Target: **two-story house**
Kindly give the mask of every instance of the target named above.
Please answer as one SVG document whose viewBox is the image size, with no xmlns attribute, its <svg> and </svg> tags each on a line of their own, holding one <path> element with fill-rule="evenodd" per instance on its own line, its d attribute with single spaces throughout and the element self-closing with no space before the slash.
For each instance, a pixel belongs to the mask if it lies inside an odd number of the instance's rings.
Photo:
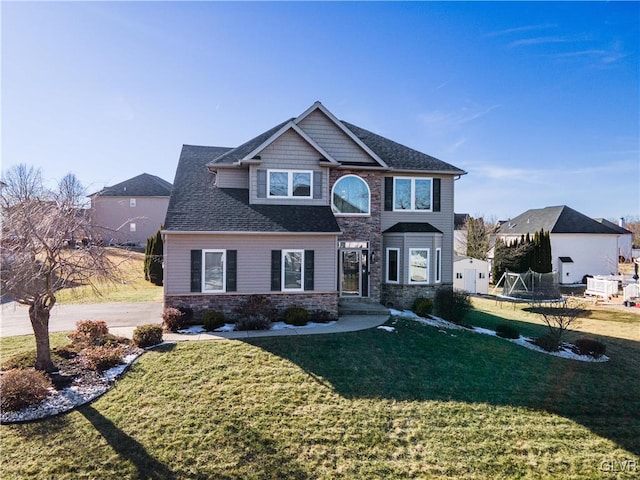
<svg viewBox="0 0 640 480">
<path fill-rule="evenodd" d="M 107 244 L 123 244 L 136 246 L 145 245 L 147 238 L 156 234 L 165 218 L 172 188 L 170 183 L 157 176 L 144 173 L 114 185 L 106 187 L 99 191 L 90 195 L 91 205 L 89 212 L 92 224 L 100 231 L 103 241 Z"/>
<path fill-rule="evenodd" d="M 467 172 L 456 167 L 337 118 L 318 101 L 299 116 L 286 121 L 235 148 L 183 145 L 164 227 L 165 269 L 165 306 L 190 306 L 196 313 L 210 308 L 229 313 L 253 294 L 267 295 L 278 309 L 298 304 L 312 311 L 324 310 L 336 317 L 339 299 L 355 299 L 408 308 L 416 296 L 431 296 L 439 286 L 452 287 L 454 180 Z"/>
</svg>

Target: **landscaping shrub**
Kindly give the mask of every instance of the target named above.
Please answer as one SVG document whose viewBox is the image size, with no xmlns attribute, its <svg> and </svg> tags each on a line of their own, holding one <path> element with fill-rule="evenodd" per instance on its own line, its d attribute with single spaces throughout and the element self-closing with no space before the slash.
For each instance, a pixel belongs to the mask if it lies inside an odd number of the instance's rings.
<svg viewBox="0 0 640 480">
<path fill-rule="evenodd" d="M 225 325 L 225 318 L 223 313 L 214 310 L 204 311 L 202 315 L 204 329 L 208 331 L 212 331 Z"/>
<path fill-rule="evenodd" d="M 144 348 L 156 345 L 162 342 L 163 329 L 160 325 L 154 324 L 147 324 L 136 327 L 133 333 L 133 343 L 139 347 Z"/>
<path fill-rule="evenodd" d="M 79 352 L 78 348 L 72 344 L 69 344 L 64 346 L 60 346 L 53 348 L 52 353 L 60 357 L 65 359 L 69 359 L 77 356 Z"/>
<path fill-rule="evenodd" d="M 284 319 L 285 323 L 290 325 L 297 326 L 303 326 L 307 324 L 309 319 L 309 313 L 304 307 L 293 306 L 286 309 L 284 313 Z"/>
<path fill-rule="evenodd" d="M 598 358 L 605 354 L 606 350 L 606 346 L 601 342 L 593 339 L 587 338 L 580 338 L 575 341 L 575 347 L 574 352 L 583 355 L 588 355 L 593 357 Z"/>
<path fill-rule="evenodd" d="M 510 339 L 519 339 L 520 335 L 517 329 L 511 325 L 505 324 L 500 324 L 496 326 L 496 334 L 500 337 Z"/>
<path fill-rule="evenodd" d="M 235 323 L 234 329 L 238 331 L 255 330 L 269 330 L 271 327 L 271 320 L 265 315 L 260 315 L 259 314 L 239 318 Z"/>
<path fill-rule="evenodd" d="M 545 351 L 552 352 L 558 351 L 560 343 L 558 337 L 549 333 L 540 336 L 534 340 L 534 344 L 545 350 Z"/>
<path fill-rule="evenodd" d="M 423 297 L 419 297 L 414 300 L 412 307 L 412 311 L 419 316 L 424 317 L 430 316 L 433 311 L 434 305 L 433 299 Z"/>
<path fill-rule="evenodd" d="M 36 360 L 36 351 L 34 350 L 24 352 L 15 354 L 8 357 L 2 359 L 1 370 L 21 369 L 25 369 L 34 368 Z"/>
<path fill-rule="evenodd" d="M 103 371 L 121 364 L 124 354 L 123 350 L 121 346 L 108 346 L 93 346 L 83 349 L 80 353 L 80 360 L 82 365 L 86 368 L 98 371 Z"/>
<path fill-rule="evenodd" d="M 162 316 L 163 320 L 163 325 L 166 331 L 175 332 L 185 327 L 184 315 L 181 311 L 176 308 L 168 307 L 164 309 Z"/>
<path fill-rule="evenodd" d="M 194 310 L 192 309 L 193 308 L 180 306 L 176 308 L 183 314 L 182 320 L 183 319 L 184 324 L 190 324 L 193 320 L 194 314 Z"/>
<path fill-rule="evenodd" d="M 334 320 L 331 315 L 329 311 L 323 310 L 316 310 L 311 313 L 310 314 L 309 320 L 316 323 L 327 323 L 333 320 Z"/>
<path fill-rule="evenodd" d="M 467 313 L 473 308 L 468 294 L 461 292 L 454 291 L 450 288 L 441 288 L 436 291 L 434 302 L 435 304 L 435 312 L 439 317 L 457 324 L 463 325 L 463 320 Z"/>
<path fill-rule="evenodd" d="M 38 404 L 49 396 L 51 392 L 52 384 L 44 373 L 31 369 L 13 369 L 5 372 L 0 376 L 0 406 L 2 410 L 11 411 L 16 411 L 28 406 Z"/>
<path fill-rule="evenodd" d="M 263 295 L 251 295 L 247 301 L 242 305 L 233 310 L 241 317 L 264 316 L 270 321 L 275 321 L 277 315 L 277 311 L 269 298 Z"/>
<path fill-rule="evenodd" d="M 106 322 L 98 320 L 84 320 L 76 323 L 76 330 L 68 335 L 73 345 L 80 348 L 88 347 L 94 345 L 99 345 L 103 342 L 103 338 L 109 333 Z"/>
</svg>

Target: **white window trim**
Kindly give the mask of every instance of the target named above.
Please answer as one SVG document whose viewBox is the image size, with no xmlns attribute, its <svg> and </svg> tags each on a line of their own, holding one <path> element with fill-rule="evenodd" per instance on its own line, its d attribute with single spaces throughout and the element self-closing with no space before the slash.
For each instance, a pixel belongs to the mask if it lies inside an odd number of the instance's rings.
<svg viewBox="0 0 640 480">
<path fill-rule="evenodd" d="M 281 252 L 281 291 L 285 292 L 300 292 L 304 291 L 305 277 L 304 279 L 305 271 L 305 249 L 283 249 Z M 301 257 L 301 283 L 300 288 L 286 288 L 285 275 L 286 275 L 285 262 L 285 257 L 287 253 L 300 253 Z"/>
<path fill-rule="evenodd" d="M 420 213 L 433 212 L 433 177 L 393 177 L 393 211 L 398 212 L 418 212 Z M 431 184 L 430 189 L 430 209 L 415 209 L 415 180 L 429 180 Z M 397 190 L 396 183 L 397 180 L 411 180 L 410 197 L 410 209 L 396 209 L 396 194 Z"/>
<path fill-rule="evenodd" d="M 130 232 L 133 233 L 137 232 L 137 227 L 136 223 L 132 222 L 129 225 Z"/>
<path fill-rule="evenodd" d="M 226 272 L 227 268 L 226 257 L 226 250 L 222 249 L 202 249 L 202 260 L 201 285 L 202 285 L 201 289 L 202 293 L 222 293 L 226 292 Z M 218 290 L 207 290 L 206 287 L 205 277 L 206 269 L 206 253 L 222 253 L 222 262 L 223 266 L 222 270 L 223 274 L 222 283 L 222 289 Z"/>
<path fill-rule="evenodd" d="M 440 248 L 436 248 L 436 255 L 435 276 L 435 283 L 441 283 L 442 279 L 442 249 Z"/>
<path fill-rule="evenodd" d="M 136 198 L 130 198 L 130 208 L 132 208 L 136 207 L 137 203 L 137 202 Z"/>
<path fill-rule="evenodd" d="M 313 175 L 314 175 L 312 170 L 298 170 L 276 169 L 267 169 L 267 198 L 284 199 L 313 199 L 313 186 L 314 180 Z M 271 173 L 287 173 L 287 195 L 272 195 L 270 190 L 270 177 Z M 293 174 L 309 174 L 310 178 L 310 191 L 308 196 L 293 196 Z"/>
<path fill-rule="evenodd" d="M 385 282 L 391 284 L 398 284 L 400 281 L 400 248 L 387 248 L 385 253 L 386 269 L 386 275 Z M 389 264 L 390 266 L 389 257 L 390 251 L 396 251 L 396 280 L 390 280 L 389 275 Z"/>
<path fill-rule="evenodd" d="M 369 186 L 367 182 L 361 177 L 357 175 L 352 174 L 348 174 L 341 177 L 335 182 L 331 190 L 331 203 L 332 211 L 335 216 L 348 216 L 371 217 L 371 191 Z M 349 177 L 353 177 L 357 178 L 363 182 L 367 189 L 368 196 L 367 211 L 366 213 L 339 213 L 334 210 L 334 191 L 337 184 L 343 179 L 344 179 Z"/>
<path fill-rule="evenodd" d="M 409 259 L 407 273 L 408 271 L 408 283 L 415 285 L 425 285 L 430 283 L 430 262 L 431 258 L 430 253 L 430 248 L 409 248 Z M 413 251 L 426 251 L 427 253 L 426 277 L 426 281 L 413 281 L 411 278 L 411 257 Z"/>
</svg>

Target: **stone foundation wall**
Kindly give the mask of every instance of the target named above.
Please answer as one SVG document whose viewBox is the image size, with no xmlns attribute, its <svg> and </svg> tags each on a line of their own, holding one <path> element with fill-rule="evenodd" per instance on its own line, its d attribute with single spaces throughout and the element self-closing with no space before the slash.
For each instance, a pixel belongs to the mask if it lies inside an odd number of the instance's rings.
<svg viewBox="0 0 640 480">
<path fill-rule="evenodd" d="M 422 297 L 434 299 L 436 290 L 440 288 L 452 288 L 452 284 L 423 285 L 383 284 L 382 289 L 382 304 L 388 307 L 399 309 L 411 309 L 415 298 Z"/>
<path fill-rule="evenodd" d="M 183 295 L 166 295 L 164 301 L 164 307 L 188 307 L 194 310 L 194 320 L 200 320 L 202 313 L 207 310 L 215 310 L 223 313 L 229 320 L 237 317 L 235 310 L 245 304 L 252 295 L 242 294 L 208 295 L 204 294 L 187 294 Z M 304 308 L 311 314 L 318 311 L 328 311 L 331 318 L 338 318 L 338 293 L 297 293 L 293 294 L 281 293 L 268 294 L 264 295 L 271 300 L 272 304 L 278 311 L 279 315 L 283 315 L 284 311 L 290 306 L 299 306 Z"/>
</svg>

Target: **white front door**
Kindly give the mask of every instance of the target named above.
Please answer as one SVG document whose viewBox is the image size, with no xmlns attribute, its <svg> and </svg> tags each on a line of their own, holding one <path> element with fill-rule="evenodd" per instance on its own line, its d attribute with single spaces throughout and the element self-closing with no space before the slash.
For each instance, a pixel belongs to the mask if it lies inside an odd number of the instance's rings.
<svg viewBox="0 0 640 480">
<path fill-rule="evenodd" d="M 476 288 L 476 269 L 464 269 L 464 279 L 465 291 L 469 293 L 477 293 Z"/>
</svg>

